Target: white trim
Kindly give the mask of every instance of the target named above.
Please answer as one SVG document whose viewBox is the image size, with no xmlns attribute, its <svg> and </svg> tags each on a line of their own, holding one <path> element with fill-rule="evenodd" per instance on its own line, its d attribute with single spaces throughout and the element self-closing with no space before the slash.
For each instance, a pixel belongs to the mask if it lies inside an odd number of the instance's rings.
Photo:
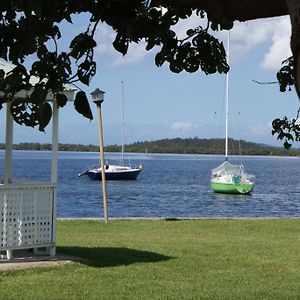
<svg viewBox="0 0 300 300">
<path fill-rule="evenodd" d="M 52 121 L 52 153 L 51 172 L 51 181 L 53 184 L 57 184 L 57 176 L 58 170 L 57 171 L 58 151 L 58 121 L 58 108 L 55 100 L 52 105 L 53 112 Z"/>
<path fill-rule="evenodd" d="M 9 101 L 6 106 L 7 109 L 6 114 L 6 139 L 5 152 L 5 156 L 4 179 L 4 183 L 7 184 L 11 182 L 12 172 L 12 155 L 13 135 L 13 120 L 12 116 L 10 112 L 11 103 Z"/>
</svg>

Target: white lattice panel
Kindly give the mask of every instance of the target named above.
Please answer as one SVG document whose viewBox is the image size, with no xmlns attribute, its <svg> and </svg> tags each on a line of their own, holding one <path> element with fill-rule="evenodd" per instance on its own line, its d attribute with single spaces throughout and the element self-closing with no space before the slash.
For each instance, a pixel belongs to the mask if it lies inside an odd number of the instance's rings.
<svg viewBox="0 0 300 300">
<path fill-rule="evenodd" d="M 54 200 L 54 187 L 50 185 L 17 186 L 9 185 L 2 185 L 0 188 L 0 212 L 1 210 L 0 226 L 1 230 L 0 235 L 0 250 L 10 249 L 42 245 L 53 244 Z"/>
</svg>

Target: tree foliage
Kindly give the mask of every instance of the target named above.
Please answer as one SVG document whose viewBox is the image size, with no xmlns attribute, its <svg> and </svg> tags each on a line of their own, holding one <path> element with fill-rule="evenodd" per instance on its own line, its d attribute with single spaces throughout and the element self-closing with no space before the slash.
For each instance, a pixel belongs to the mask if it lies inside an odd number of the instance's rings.
<svg viewBox="0 0 300 300">
<path fill-rule="evenodd" d="M 208 28 L 199 27 L 188 30 L 185 38 L 179 40 L 172 28 L 179 20 L 190 17 L 192 13 L 192 8 L 180 9 L 170 4 L 165 13 L 160 6 L 152 7 L 148 1 L 132 0 L 125 1 L 119 0 L 90 1 L 64 0 L 45 0 L 41 1 L 33 0 L 2 0 L 0 4 L 0 56 L 16 65 L 15 69 L 7 74 L 0 72 L 0 89 L 1 95 L 0 108 L 4 102 L 12 101 L 11 112 L 15 121 L 20 124 L 33 127 L 37 125 L 42 132 L 49 122 L 52 114 L 51 108 L 46 101 L 47 94 L 51 92 L 56 96 L 58 107 L 63 107 L 67 100 L 63 93 L 64 85 L 79 82 L 88 86 L 96 71 L 96 63 L 94 59 L 94 50 L 97 44 L 94 38 L 95 31 L 99 23 L 106 23 L 115 30 L 116 36 L 113 45 L 116 50 L 124 55 L 128 52 L 129 43 L 146 40 L 146 51 L 156 46 L 160 47 L 154 61 L 158 67 L 168 62 L 171 71 L 178 73 L 184 70 L 188 72 L 194 72 L 200 69 L 207 74 L 228 72 L 229 67 L 226 62 L 225 53 L 223 45 L 209 33 L 209 27 L 213 30 L 222 29 L 231 29 L 233 22 L 226 20 L 218 20 L 205 14 L 202 10 L 197 11 L 199 18 L 208 17 Z M 83 12 L 88 13 L 90 17 L 90 21 L 85 30 L 74 37 L 70 43 L 68 51 L 59 52 L 58 43 L 62 36 L 59 26 L 65 20 L 72 24 L 72 16 Z M 86 117 L 92 119 L 92 114 L 85 93 L 81 90 L 76 96 L 75 109 Z M 22 90 L 31 91 L 25 99 L 17 99 L 13 96 Z M 24 65 L 26 58 L 35 56 L 31 69 L 27 71 Z M 30 81 L 31 76 L 38 78 L 38 82 L 33 86 Z"/>
<path fill-rule="evenodd" d="M 184 71 L 192 73 L 201 70 L 206 74 L 221 73 L 227 73 L 229 69 L 223 44 L 213 36 L 213 32 L 219 30 L 228 30 L 232 28 L 234 19 L 225 14 L 220 13 L 220 8 L 210 9 L 181 4 L 177 1 L 172 1 L 114 0 L 87 0 L 83 1 L 73 0 L 0 0 L 0 56 L 16 65 L 14 69 L 7 74 L 0 70 L 0 110 L 3 103 L 11 101 L 11 112 L 15 121 L 20 124 L 33 127 L 38 126 L 40 131 L 44 131 L 52 116 L 51 106 L 45 101 L 49 92 L 54 94 L 59 108 L 65 107 L 67 100 L 63 92 L 65 84 L 74 84 L 78 82 L 88 86 L 97 70 L 94 58 L 94 51 L 97 44 L 94 37 L 99 24 L 106 23 L 117 33 L 113 45 L 116 51 L 126 55 L 130 43 L 146 42 L 146 51 L 156 47 L 155 65 L 160 66 L 167 63 L 171 71 L 177 73 Z M 89 14 L 89 22 L 85 30 L 72 38 L 68 50 L 60 51 L 58 45 L 62 37 L 60 27 L 63 20 L 72 23 L 73 16 L 82 13 Z M 179 38 L 174 30 L 174 26 L 181 20 L 189 18 L 193 12 L 201 19 L 207 19 L 207 26 L 204 28 L 200 26 L 187 30 L 185 37 Z M 277 75 L 281 91 L 285 90 L 293 84 L 293 60 L 289 59 Z M 93 118 L 85 93 L 81 90 L 76 96 L 75 109 L 89 120 Z M 19 99 L 14 96 L 21 90 L 28 91 L 28 96 L 24 99 Z M 29 69 L 24 68 L 25 60 L 30 57 L 34 61 Z M 278 127 L 282 128 L 281 123 L 275 121 L 274 134 L 278 132 Z M 37 84 L 33 85 L 30 80 L 33 77 L 38 78 Z"/>
<path fill-rule="evenodd" d="M 282 118 L 276 118 L 272 123 L 272 134 L 277 135 L 277 139 L 284 141 L 284 146 L 287 150 L 292 146 L 291 142 L 296 141 L 300 141 L 300 128 L 299 119 L 300 107 L 296 116 L 296 117 L 292 119 L 288 119 L 286 116 Z M 287 91 L 291 91 L 291 86 L 293 86 L 295 81 L 294 74 L 294 61 L 293 57 L 289 57 L 289 58 L 282 62 L 283 66 L 277 73 L 277 78 L 279 83 L 280 91 L 283 92 Z"/>
</svg>

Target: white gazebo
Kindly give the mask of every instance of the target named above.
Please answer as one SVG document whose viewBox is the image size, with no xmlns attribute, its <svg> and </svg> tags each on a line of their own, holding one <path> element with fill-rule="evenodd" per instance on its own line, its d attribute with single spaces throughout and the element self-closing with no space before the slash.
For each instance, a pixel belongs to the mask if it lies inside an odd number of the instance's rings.
<svg viewBox="0 0 300 300">
<path fill-rule="evenodd" d="M 12 156 L 13 134 L 13 119 L 10 113 L 10 102 L 6 106 L 6 132 L 5 149 L 4 172 L 4 178 L 0 180 L 0 258 L 9 260 L 13 258 L 13 254 L 15 250 L 28 249 L 34 249 L 35 253 L 44 253 L 48 255 L 55 256 L 56 252 L 56 197 L 57 175 L 58 135 L 58 110 L 55 99 L 52 94 L 47 94 L 47 101 L 51 102 L 53 111 L 52 120 L 52 152 L 51 175 L 51 182 L 27 181 L 21 181 L 13 180 L 12 175 Z M 0 58 L 0 67 L 6 74 L 12 70 L 15 66 Z M 75 90 L 72 86 L 66 86 L 63 92 L 67 97 L 69 101 L 73 101 Z M 30 91 L 21 91 L 14 97 L 19 98 L 24 98 Z M 33 85 L 38 81 L 37 78 L 33 78 L 31 82 Z"/>
</svg>

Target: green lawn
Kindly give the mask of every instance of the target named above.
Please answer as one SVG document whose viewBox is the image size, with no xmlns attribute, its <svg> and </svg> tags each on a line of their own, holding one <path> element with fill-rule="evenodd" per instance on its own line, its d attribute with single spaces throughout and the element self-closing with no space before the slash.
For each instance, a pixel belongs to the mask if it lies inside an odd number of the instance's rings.
<svg viewBox="0 0 300 300">
<path fill-rule="evenodd" d="M 108 224 L 92 221 L 59 221 L 57 228 L 58 252 L 82 257 L 90 260 L 90 263 L 82 264 L 77 263 L 54 267 L 0 272 L 0 299 L 300 299 L 300 219 L 203 219 L 170 221 L 164 220 L 114 220 Z"/>
</svg>

